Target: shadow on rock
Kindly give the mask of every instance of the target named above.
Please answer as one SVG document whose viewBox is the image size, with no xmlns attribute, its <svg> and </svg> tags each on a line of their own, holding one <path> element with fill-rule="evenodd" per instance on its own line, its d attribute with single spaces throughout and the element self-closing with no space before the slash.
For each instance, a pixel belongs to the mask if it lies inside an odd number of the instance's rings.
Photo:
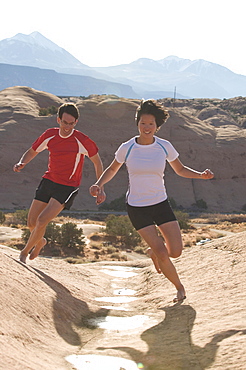
<svg viewBox="0 0 246 370">
<path fill-rule="evenodd" d="M 88 307 L 87 303 L 73 296 L 69 290 L 60 283 L 55 280 L 41 271 L 37 269 L 32 267 L 33 270 L 35 270 L 37 276 L 44 282 L 52 289 L 56 292 L 56 298 L 53 302 L 53 317 L 56 330 L 59 335 L 68 343 L 75 346 L 79 346 L 83 345 L 82 341 L 80 336 L 75 329 L 80 329 L 84 327 L 83 322 L 84 321 L 83 317 L 87 317 L 92 315 L 101 316 L 106 316 L 109 310 L 103 309 L 99 309 L 96 313 L 94 312 L 92 313 Z"/>
<path fill-rule="evenodd" d="M 165 319 L 158 324 L 148 329 L 141 334 L 141 339 L 147 343 L 149 350 L 145 353 L 130 347 L 110 347 L 114 349 L 124 351 L 130 355 L 135 362 L 143 364 L 144 369 L 153 370 L 172 370 L 176 369 L 199 370 L 207 369 L 215 360 L 216 353 L 219 347 L 220 342 L 229 337 L 238 333 L 246 334 L 246 330 L 229 330 L 221 332 L 215 335 L 210 342 L 203 347 L 199 347 L 192 343 L 191 333 L 196 315 L 196 311 L 189 305 L 182 305 L 178 304 L 173 306 L 162 308 L 165 312 Z M 101 347 L 101 350 L 106 349 Z"/>
</svg>

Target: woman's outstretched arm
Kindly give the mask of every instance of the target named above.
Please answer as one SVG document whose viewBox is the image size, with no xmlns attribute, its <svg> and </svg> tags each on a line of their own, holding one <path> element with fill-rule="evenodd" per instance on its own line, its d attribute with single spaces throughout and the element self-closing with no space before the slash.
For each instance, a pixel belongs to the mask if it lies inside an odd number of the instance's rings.
<svg viewBox="0 0 246 370">
<path fill-rule="evenodd" d="M 171 162 L 170 163 L 170 164 L 173 169 L 179 176 L 187 178 L 207 179 L 212 179 L 214 176 L 213 172 L 209 169 L 207 169 L 201 172 L 195 170 L 183 165 L 181 161 L 178 158 Z"/>
</svg>

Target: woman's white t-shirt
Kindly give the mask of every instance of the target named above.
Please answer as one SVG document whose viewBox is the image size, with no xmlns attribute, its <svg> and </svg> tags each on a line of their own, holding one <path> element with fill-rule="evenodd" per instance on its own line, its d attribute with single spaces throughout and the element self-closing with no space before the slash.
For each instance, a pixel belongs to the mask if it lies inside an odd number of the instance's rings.
<svg viewBox="0 0 246 370">
<path fill-rule="evenodd" d="M 167 195 L 164 180 L 164 172 L 166 164 L 166 160 L 170 162 L 174 161 L 179 155 L 179 154 L 170 142 L 161 138 L 154 136 L 154 143 L 149 145 L 141 145 L 136 142 L 137 136 L 121 144 L 115 154 L 116 161 L 120 163 L 126 163 L 129 177 L 129 186 L 127 194 L 127 203 L 132 206 L 147 206 L 159 203 L 167 199 Z"/>
</svg>

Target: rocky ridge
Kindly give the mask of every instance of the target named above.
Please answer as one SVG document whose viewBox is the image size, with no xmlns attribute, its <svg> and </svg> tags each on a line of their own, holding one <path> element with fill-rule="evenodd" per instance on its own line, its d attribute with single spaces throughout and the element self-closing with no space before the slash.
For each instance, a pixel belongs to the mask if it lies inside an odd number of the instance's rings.
<svg viewBox="0 0 246 370">
<path fill-rule="evenodd" d="M 159 136 L 171 141 L 180 154 L 181 161 L 186 165 L 199 170 L 210 168 L 215 172 L 215 178 L 210 181 L 194 180 L 179 178 L 168 165 L 165 175 L 166 186 L 169 196 L 174 199 L 177 205 L 186 208 L 190 208 L 202 199 L 208 207 L 207 211 L 218 212 L 240 212 L 246 203 L 246 177 L 245 173 L 246 143 L 245 119 L 246 103 L 246 98 L 240 97 L 226 100 L 212 99 L 185 99 L 181 100 L 163 99 L 162 101 L 168 108 L 171 117 L 158 133 Z M 57 107 L 64 101 L 73 101 L 78 105 L 81 116 L 77 128 L 92 138 L 97 143 L 105 168 L 113 159 L 114 153 L 120 144 L 138 133 L 134 120 L 135 112 L 140 100 L 120 98 L 116 96 L 101 96 L 93 95 L 86 98 L 62 98 L 26 87 L 11 87 L 0 92 L 0 113 L 1 179 L 0 200 L 1 208 L 16 209 L 29 207 L 35 188 L 47 166 L 47 153 L 43 152 L 28 165 L 22 173 L 15 174 L 12 170 L 13 164 L 17 162 L 22 154 L 43 131 L 50 127 L 56 126 L 56 116 L 39 117 L 40 108 Z M 96 210 L 96 206 L 88 191 L 89 186 L 95 181 L 94 170 L 90 161 L 86 159 L 80 193 L 74 204 L 74 209 L 81 210 Z M 106 185 L 107 203 L 119 197 L 126 192 L 128 179 L 125 167 L 123 167 L 112 181 Z"/>
</svg>

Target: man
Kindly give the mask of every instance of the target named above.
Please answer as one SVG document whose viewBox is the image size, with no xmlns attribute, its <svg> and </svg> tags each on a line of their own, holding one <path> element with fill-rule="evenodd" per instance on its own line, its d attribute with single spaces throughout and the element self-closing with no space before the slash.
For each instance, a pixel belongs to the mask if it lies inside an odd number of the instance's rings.
<svg viewBox="0 0 246 370">
<path fill-rule="evenodd" d="M 45 173 L 38 187 L 28 215 L 28 226 L 31 232 L 30 236 L 26 245 L 20 254 L 20 261 L 25 263 L 29 252 L 31 251 L 30 258 L 31 260 L 38 256 L 41 250 L 45 245 L 47 241 L 44 237 L 46 227 L 50 221 L 54 218 L 64 209 L 70 209 L 74 199 L 78 192 L 81 179 L 84 160 L 84 156 L 87 155 L 93 163 L 95 169 L 96 177 L 99 178 L 103 171 L 103 166 L 96 144 L 87 136 L 75 129 L 77 123 L 79 118 L 79 112 L 77 108 L 74 104 L 68 103 L 60 106 L 58 110 L 57 121 L 59 128 L 50 128 L 43 133 L 22 156 L 18 163 L 14 165 L 13 170 L 19 173 L 37 154 L 45 149 L 49 150 L 49 158 L 48 169 Z M 99 204 L 105 200 L 105 194 L 102 190 L 97 196 L 96 203 Z"/>
</svg>

